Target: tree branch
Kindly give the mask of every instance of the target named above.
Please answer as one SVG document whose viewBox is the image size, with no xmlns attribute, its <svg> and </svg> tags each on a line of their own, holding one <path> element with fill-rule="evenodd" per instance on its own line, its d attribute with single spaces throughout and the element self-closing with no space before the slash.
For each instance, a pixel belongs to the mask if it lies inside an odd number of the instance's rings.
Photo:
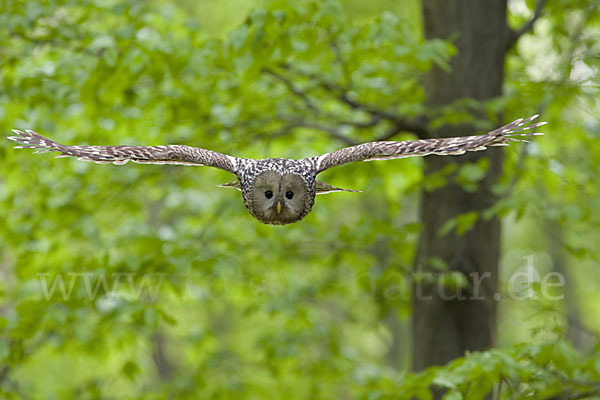
<svg viewBox="0 0 600 400">
<path fill-rule="evenodd" d="M 410 121 L 398 114 L 380 107 L 365 103 L 360 102 L 351 98 L 347 89 L 336 84 L 325 80 L 315 74 L 299 70 L 288 64 L 282 64 L 281 67 L 287 70 L 291 70 L 299 74 L 316 81 L 322 89 L 334 95 L 338 100 L 352 109 L 370 114 L 372 118 L 376 118 L 378 121 L 384 119 L 393 123 L 398 131 L 391 135 L 390 137 L 400 131 L 407 131 L 415 134 L 420 138 L 427 138 L 432 136 L 427 128 L 426 120 L 423 118 L 416 120 Z"/>
<path fill-rule="evenodd" d="M 307 128 L 323 132 L 327 134 L 332 138 L 342 142 L 345 144 L 350 146 L 365 143 L 365 141 L 357 141 L 343 134 L 334 126 L 330 126 L 324 125 L 318 122 L 312 122 L 300 119 L 288 119 L 288 124 L 284 126 L 278 131 L 271 135 L 271 137 L 277 137 L 285 135 L 297 128 Z M 414 132 L 413 130 L 405 128 L 405 125 L 401 124 L 393 124 L 388 130 L 381 135 L 367 142 L 376 141 L 388 141 L 401 132 Z M 353 123 L 346 123 L 344 122 L 339 125 L 353 125 Z M 365 125 L 370 123 L 370 121 L 364 123 Z"/>
<path fill-rule="evenodd" d="M 174 366 L 169 360 L 166 354 L 164 347 L 164 343 L 165 339 L 161 333 L 156 332 L 151 336 L 152 348 L 152 358 L 157 369 L 159 375 L 162 380 L 169 380 L 173 376 L 174 372 Z"/>
<path fill-rule="evenodd" d="M 345 61 L 340 48 L 337 42 L 336 38 L 332 38 L 331 43 L 330 41 L 330 46 L 333 52 L 337 62 L 339 64 L 346 82 L 346 85 L 349 85 L 351 81 L 351 74 Z"/>
<path fill-rule="evenodd" d="M 600 390 L 596 390 L 594 391 L 590 391 L 584 392 L 577 394 L 571 395 L 566 399 L 572 400 L 576 400 L 589 398 L 598 396 L 600 394 Z"/>
<path fill-rule="evenodd" d="M 371 115 L 370 119 L 367 121 L 362 122 L 346 120 L 339 123 L 341 125 L 345 125 L 352 126 L 359 129 L 364 129 L 369 128 L 375 126 L 381 122 L 383 118 L 381 116 Z"/>
<path fill-rule="evenodd" d="M 510 29 L 510 34 L 507 45 L 507 49 L 510 49 L 518 40 L 521 36 L 528 32 L 532 30 L 536 21 L 541 17 L 542 11 L 544 7 L 547 0 L 538 0 L 536 4 L 532 18 L 521 26 L 517 31 Z"/>
<path fill-rule="evenodd" d="M 271 135 L 271 137 L 277 137 L 285 135 L 297 128 L 307 128 L 327 133 L 332 138 L 340 141 L 348 145 L 354 145 L 360 143 L 343 134 L 335 127 L 322 124 L 318 122 L 305 121 L 304 119 L 292 117 L 280 117 L 281 120 L 288 122 L 282 128 Z"/>
<path fill-rule="evenodd" d="M 404 129 L 399 125 L 395 124 L 394 123 L 387 131 L 381 135 L 374 139 L 374 141 L 387 141 L 391 139 L 399 133 L 403 131 L 406 131 L 411 132 L 410 130 Z"/>
<path fill-rule="evenodd" d="M 412 120 L 408 120 L 393 112 L 377 106 L 357 101 L 350 96 L 348 88 L 332 83 L 313 73 L 299 70 L 288 64 L 281 64 L 280 68 L 303 76 L 316 82 L 320 88 L 327 92 L 340 102 L 355 111 L 360 111 L 369 115 L 369 120 L 363 122 L 353 121 L 341 121 L 336 125 L 341 126 L 346 125 L 361 129 L 371 128 L 383 121 L 388 121 L 391 125 L 388 130 L 373 141 L 382 141 L 389 140 L 400 132 L 410 132 L 415 134 L 420 138 L 426 138 L 431 136 L 427 128 L 427 120 L 423 117 Z M 278 118 L 288 123 L 271 136 L 275 137 L 285 135 L 297 128 L 302 127 L 325 132 L 332 138 L 340 141 L 348 145 L 354 145 L 361 143 L 341 133 L 337 126 L 325 125 L 319 122 L 308 121 L 299 117 L 279 117 Z M 300 98 L 315 115 L 323 115 L 318 108 L 309 97 L 306 92 L 298 88 L 288 77 L 270 68 L 263 68 L 262 72 L 271 76 L 282 82 L 292 94 Z M 338 54 L 338 62 L 343 63 L 342 55 Z M 337 44 L 333 43 L 334 49 L 338 51 Z"/>
<path fill-rule="evenodd" d="M 6 365 L 0 369 L 0 383 L 1 383 L 7 378 L 10 371 L 10 366 Z"/>
<path fill-rule="evenodd" d="M 301 127 L 313 129 L 322 131 L 327 133 L 333 138 L 341 141 L 349 145 L 354 145 L 359 143 L 341 133 L 336 128 L 323 125 L 317 123 L 313 123 L 305 121 L 301 121 L 296 124 L 297 127 Z"/>
<path fill-rule="evenodd" d="M 288 89 L 291 92 L 298 97 L 304 102 L 308 109 L 310 109 L 314 114 L 318 114 L 319 110 L 312 102 L 305 92 L 299 89 L 286 77 L 268 68 L 263 68 L 262 71 L 263 72 L 281 81 Z"/>
<path fill-rule="evenodd" d="M 390 140 L 394 136 L 401 132 L 408 132 L 414 134 L 420 139 L 432 138 L 431 132 L 427 129 L 426 120 L 423 116 L 422 118 L 410 121 L 403 119 L 394 120 L 391 128 L 385 133 L 381 136 L 375 139 L 377 141 L 381 141 Z"/>
</svg>

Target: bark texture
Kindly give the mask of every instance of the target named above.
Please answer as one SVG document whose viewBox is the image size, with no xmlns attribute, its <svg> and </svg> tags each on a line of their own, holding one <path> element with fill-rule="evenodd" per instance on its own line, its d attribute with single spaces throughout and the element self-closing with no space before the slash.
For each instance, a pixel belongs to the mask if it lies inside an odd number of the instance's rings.
<svg viewBox="0 0 600 400">
<path fill-rule="evenodd" d="M 429 271 L 432 258 L 442 259 L 451 270 L 463 272 L 469 280 L 482 279 L 479 288 L 479 300 L 451 299 L 450 290 L 436 284 L 416 283 L 413 292 L 413 369 L 417 371 L 432 365 L 442 365 L 468 351 L 489 349 L 495 342 L 496 293 L 498 284 L 498 267 L 500 243 L 500 224 L 496 218 L 486 221 L 480 219 L 470 231 L 462 236 L 452 233 L 442 237 L 439 233 L 440 227 L 449 219 L 465 212 L 488 209 L 496 200 L 490 189 L 502 171 L 502 149 L 494 148 L 484 152 L 474 153 L 458 157 L 425 157 L 426 174 L 436 171 L 450 163 L 471 163 L 482 157 L 489 157 L 491 164 L 487 174 L 475 192 L 467 192 L 459 185 L 452 183 L 438 190 L 423 193 L 421 203 L 421 218 L 424 225 L 415 260 L 415 271 Z M 432 70 L 425 84 L 429 105 L 433 107 L 448 105 L 458 99 L 469 98 L 484 101 L 502 94 L 505 53 L 511 35 L 506 20 L 506 0 L 423 0 L 422 8 L 426 38 L 453 38 L 459 52 L 451 61 L 452 71 Z M 441 137 L 468 135 L 477 132 L 472 126 L 444 126 L 434 133 Z M 462 295 L 473 297 L 473 293 L 463 290 Z"/>
</svg>

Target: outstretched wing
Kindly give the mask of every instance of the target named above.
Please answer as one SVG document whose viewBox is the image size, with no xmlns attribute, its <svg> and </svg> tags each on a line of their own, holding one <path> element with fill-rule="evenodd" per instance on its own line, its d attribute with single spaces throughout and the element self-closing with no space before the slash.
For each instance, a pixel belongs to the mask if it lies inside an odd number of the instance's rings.
<svg viewBox="0 0 600 400">
<path fill-rule="evenodd" d="M 14 148 L 27 148 L 36 149 L 35 153 L 48 152 L 59 152 L 58 157 L 76 157 L 81 160 L 90 161 L 98 163 L 110 163 L 121 165 L 130 161 L 143 164 L 160 164 L 193 165 L 197 166 L 204 165 L 219 168 L 236 174 L 239 159 L 220 153 L 199 148 L 182 145 L 144 146 L 66 146 L 46 138 L 31 130 L 22 131 L 18 130 L 12 130 L 16 135 L 7 138 L 20 144 Z"/>
<path fill-rule="evenodd" d="M 518 119 L 509 124 L 492 131 L 484 135 L 444 138 L 394 142 L 390 141 L 370 142 L 341 149 L 337 151 L 312 158 L 318 173 L 330 168 L 344 164 L 357 161 L 385 160 L 415 156 L 423 156 L 431 154 L 444 155 L 458 155 L 466 152 L 483 150 L 490 146 L 507 146 L 510 141 L 523 141 L 513 136 L 521 136 L 542 135 L 542 133 L 533 132 L 525 133 L 516 133 L 543 125 L 547 122 L 540 122 L 530 125 L 526 125 L 539 116 L 535 115 L 526 119 Z"/>
</svg>

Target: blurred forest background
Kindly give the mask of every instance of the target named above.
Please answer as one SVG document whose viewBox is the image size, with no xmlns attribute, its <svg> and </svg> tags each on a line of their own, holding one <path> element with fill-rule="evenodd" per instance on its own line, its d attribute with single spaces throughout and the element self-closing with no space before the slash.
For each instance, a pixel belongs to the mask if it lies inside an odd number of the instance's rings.
<svg viewBox="0 0 600 400">
<path fill-rule="evenodd" d="M 5 139 L 0 148 L 0 399 L 232 398 L 364 399 L 569 399 L 600 398 L 600 74 L 600 5 L 594 0 L 403 0 L 327 0 L 83 1 L 0 0 L 0 134 L 8 136 L 11 128 L 32 129 L 64 144 L 186 144 L 251 158 L 310 156 L 362 141 L 475 134 L 536 113 L 549 123 L 533 141 L 472 155 L 351 164 L 325 172 L 322 181 L 363 192 L 319 195 L 312 213 L 299 223 L 281 227 L 261 225 L 246 212 L 239 192 L 216 187 L 233 179 L 228 173 L 210 168 L 142 165 L 98 165 L 17 150 Z"/>
</svg>

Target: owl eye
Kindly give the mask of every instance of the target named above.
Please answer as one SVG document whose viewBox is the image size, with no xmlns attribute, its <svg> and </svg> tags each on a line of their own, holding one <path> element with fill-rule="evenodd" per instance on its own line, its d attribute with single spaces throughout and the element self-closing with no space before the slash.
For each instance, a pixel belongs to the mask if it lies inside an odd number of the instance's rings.
<svg viewBox="0 0 600 400">
<path fill-rule="evenodd" d="M 265 197 L 268 199 L 271 199 L 273 196 L 273 192 L 271 190 L 267 190 L 265 193 Z"/>
<path fill-rule="evenodd" d="M 293 198 L 294 194 L 292 191 L 287 191 L 285 195 L 287 199 L 291 199 L 290 200 Z"/>
</svg>

